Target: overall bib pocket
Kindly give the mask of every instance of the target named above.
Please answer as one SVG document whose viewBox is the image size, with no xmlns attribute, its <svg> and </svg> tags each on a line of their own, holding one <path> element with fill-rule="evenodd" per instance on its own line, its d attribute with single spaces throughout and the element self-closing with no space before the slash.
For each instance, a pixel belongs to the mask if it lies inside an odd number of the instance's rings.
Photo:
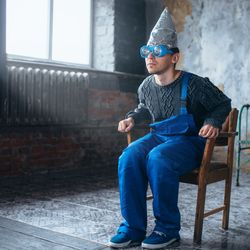
<svg viewBox="0 0 250 250">
<path fill-rule="evenodd" d="M 163 121 L 150 124 L 151 130 L 152 128 L 152 133 L 156 133 L 156 134 L 169 136 L 172 135 L 197 135 L 198 133 L 197 129 L 194 122 L 193 117 L 189 114 L 184 114 L 186 115 L 181 115 L 172 117 Z"/>
</svg>

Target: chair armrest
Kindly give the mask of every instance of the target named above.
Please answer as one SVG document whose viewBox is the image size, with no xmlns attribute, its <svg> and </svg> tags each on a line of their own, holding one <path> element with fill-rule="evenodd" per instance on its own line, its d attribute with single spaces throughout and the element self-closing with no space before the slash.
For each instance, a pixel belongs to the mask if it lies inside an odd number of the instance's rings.
<svg viewBox="0 0 250 250">
<path fill-rule="evenodd" d="M 220 132 L 218 137 L 216 138 L 226 138 L 236 136 L 238 135 L 238 132 L 222 132 L 224 131 Z"/>
<path fill-rule="evenodd" d="M 235 137 L 238 133 L 239 132 L 224 132 L 222 131 L 216 139 L 216 146 L 224 146 L 228 145 L 228 139 L 230 138 L 234 139 Z"/>
</svg>

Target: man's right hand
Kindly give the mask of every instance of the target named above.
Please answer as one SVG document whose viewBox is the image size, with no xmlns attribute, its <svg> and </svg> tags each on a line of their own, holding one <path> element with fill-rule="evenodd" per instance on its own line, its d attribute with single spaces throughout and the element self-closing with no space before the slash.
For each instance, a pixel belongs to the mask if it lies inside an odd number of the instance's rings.
<svg viewBox="0 0 250 250">
<path fill-rule="evenodd" d="M 129 132 L 134 126 L 134 119 L 131 117 L 128 118 L 123 120 L 122 120 L 119 122 L 118 129 L 119 132 Z"/>
</svg>

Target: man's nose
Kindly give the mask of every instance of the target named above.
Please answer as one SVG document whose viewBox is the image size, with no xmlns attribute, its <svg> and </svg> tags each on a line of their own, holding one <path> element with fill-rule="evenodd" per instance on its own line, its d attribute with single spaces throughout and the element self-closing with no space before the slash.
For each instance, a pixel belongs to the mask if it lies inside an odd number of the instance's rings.
<svg viewBox="0 0 250 250">
<path fill-rule="evenodd" d="M 152 52 L 150 53 L 149 54 L 147 58 L 150 59 L 155 58 Z"/>
</svg>

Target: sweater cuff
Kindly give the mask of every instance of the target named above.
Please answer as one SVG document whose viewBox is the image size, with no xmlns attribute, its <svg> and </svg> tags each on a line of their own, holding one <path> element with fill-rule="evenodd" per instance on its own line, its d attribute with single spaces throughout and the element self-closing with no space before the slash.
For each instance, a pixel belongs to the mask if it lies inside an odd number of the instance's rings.
<svg viewBox="0 0 250 250">
<path fill-rule="evenodd" d="M 222 126 L 221 122 L 212 118 L 209 118 L 205 119 L 203 126 L 204 125 L 205 125 L 209 124 L 216 128 L 217 128 L 221 129 L 222 127 Z"/>
<path fill-rule="evenodd" d="M 134 112 L 135 113 L 130 113 L 126 114 L 125 118 L 128 119 L 126 118 L 132 117 L 134 121 L 135 124 L 138 124 L 140 121 L 140 115 L 139 114 Z"/>
</svg>

